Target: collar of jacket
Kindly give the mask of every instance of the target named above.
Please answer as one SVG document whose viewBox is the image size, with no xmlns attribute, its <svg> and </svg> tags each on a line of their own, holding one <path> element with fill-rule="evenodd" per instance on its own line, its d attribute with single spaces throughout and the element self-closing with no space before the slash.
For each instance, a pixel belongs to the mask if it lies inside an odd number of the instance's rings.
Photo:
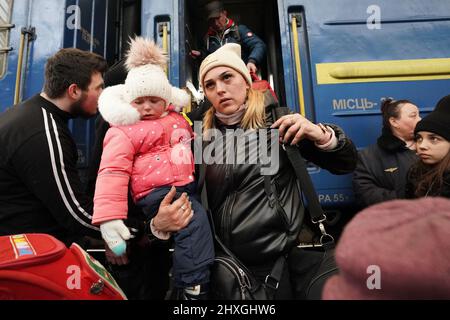
<svg viewBox="0 0 450 320">
<path fill-rule="evenodd" d="M 409 150 L 407 147 L 405 142 L 392 134 L 388 129 L 384 128 L 383 127 L 382 134 L 379 138 L 378 137 L 377 143 L 379 147 L 389 152 L 393 152 L 405 150 Z"/>
<path fill-rule="evenodd" d="M 73 115 L 60 109 L 54 104 L 40 95 L 41 94 L 36 94 L 35 96 L 30 99 L 37 101 L 36 102 L 36 103 L 44 108 L 49 112 L 56 115 L 66 123 L 70 120 L 75 118 Z"/>
<path fill-rule="evenodd" d="M 226 32 L 226 30 L 227 30 L 235 26 L 235 22 L 232 19 L 228 18 L 228 22 L 226 27 L 225 28 L 222 32 L 222 34 Z M 210 36 L 215 36 L 219 35 L 219 33 L 211 27 L 209 27 L 207 35 Z"/>
</svg>

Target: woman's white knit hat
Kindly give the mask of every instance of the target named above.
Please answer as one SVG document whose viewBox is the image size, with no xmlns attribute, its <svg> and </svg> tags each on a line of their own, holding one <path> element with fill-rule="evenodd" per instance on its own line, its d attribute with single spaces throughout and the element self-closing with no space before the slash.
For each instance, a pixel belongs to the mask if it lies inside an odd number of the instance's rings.
<svg viewBox="0 0 450 320">
<path fill-rule="evenodd" d="M 140 116 L 136 109 L 131 106 L 131 102 L 140 97 L 152 96 L 161 98 L 166 101 L 166 105 L 172 104 L 180 109 L 188 104 L 190 100 L 190 96 L 184 91 L 171 85 L 168 81 L 164 68 L 168 60 L 160 47 L 152 41 L 140 37 L 131 40 L 131 44 L 130 49 L 127 55 L 126 66 L 128 70 L 128 75 L 124 85 L 113 86 L 104 90 L 99 100 L 99 110 L 105 120 L 113 125 L 130 125 L 140 121 Z"/>
<path fill-rule="evenodd" d="M 204 79 L 207 73 L 211 70 L 216 67 L 223 66 L 229 67 L 241 73 L 249 85 L 252 85 L 252 79 L 249 70 L 244 62 L 241 57 L 241 45 L 234 43 L 230 43 L 223 46 L 216 51 L 205 58 L 200 67 L 199 77 L 200 79 L 200 84 L 204 85 Z"/>
</svg>

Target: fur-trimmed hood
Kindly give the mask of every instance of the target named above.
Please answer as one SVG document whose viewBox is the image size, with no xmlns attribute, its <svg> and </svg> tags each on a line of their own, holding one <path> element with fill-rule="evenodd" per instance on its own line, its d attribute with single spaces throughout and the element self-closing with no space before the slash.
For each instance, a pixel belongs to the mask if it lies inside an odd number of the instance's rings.
<svg viewBox="0 0 450 320">
<path fill-rule="evenodd" d="M 118 85 L 112 87 L 106 88 L 102 93 L 99 99 L 99 111 L 105 121 L 114 126 L 122 126 L 133 125 L 140 121 L 140 114 L 131 104 L 127 98 L 127 85 Z M 168 106 L 168 110 L 173 111 L 180 112 L 182 108 L 188 104 L 190 100 L 190 98 L 188 94 L 182 90 L 174 87 L 172 87 L 172 94 L 174 103 Z"/>
<path fill-rule="evenodd" d="M 103 118 L 111 125 L 116 126 L 132 125 L 140 121 L 140 114 L 136 109 L 132 107 L 130 103 L 123 99 L 124 94 L 126 91 L 126 85 L 118 85 L 112 87 L 106 88 L 102 93 L 99 99 L 99 111 Z"/>
</svg>

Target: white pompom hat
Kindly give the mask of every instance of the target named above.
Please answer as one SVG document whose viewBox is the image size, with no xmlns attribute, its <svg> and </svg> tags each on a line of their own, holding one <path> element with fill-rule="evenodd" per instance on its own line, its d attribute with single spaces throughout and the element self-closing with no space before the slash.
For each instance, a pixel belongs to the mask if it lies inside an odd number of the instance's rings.
<svg viewBox="0 0 450 320">
<path fill-rule="evenodd" d="M 159 97 L 166 101 L 166 105 L 173 104 L 179 110 L 190 102 L 190 96 L 184 91 L 171 85 L 163 69 L 167 60 L 161 48 L 152 41 L 140 37 L 131 40 L 131 44 L 130 49 L 127 55 L 126 66 L 129 72 L 124 85 L 119 85 L 108 88 L 104 90 L 99 99 L 99 110 L 104 119 L 112 125 L 131 125 L 136 123 L 140 120 L 140 116 L 137 110 L 131 106 L 131 102 L 140 97 L 154 96 Z"/>
</svg>

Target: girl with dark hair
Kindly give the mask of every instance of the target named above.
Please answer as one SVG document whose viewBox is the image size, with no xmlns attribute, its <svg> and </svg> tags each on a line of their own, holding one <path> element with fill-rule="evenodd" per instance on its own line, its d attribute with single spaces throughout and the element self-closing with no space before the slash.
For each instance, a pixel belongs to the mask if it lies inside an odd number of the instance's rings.
<svg viewBox="0 0 450 320">
<path fill-rule="evenodd" d="M 383 124 L 382 135 L 378 138 L 377 143 L 359 152 L 357 168 L 354 173 L 353 180 L 353 184 L 356 200 L 358 205 L 363 208 L 378 203 L 395 199 L 404 198 L 406 177 L 408 171 L 412 164 L 418 160 L 415 152 L 414 129 L 420 119 L 418 107 L 408 100 L 398 100 L 386 99 L 382 104 L 381 108 L 383 120 Z"/>
<path fill-rule="evenodd" d="M 415 198 L 431 196 L 441 196 L 450 198 L 450 96 L 447 96 L 440 100 L 434 111 L 417 124 L 415 131 L 415 138 L 417 145 L 417 153 L 420 159 L 411 169 L 408 174 L 408 180 L 406 190 L 408 198 Z"/>
</svg>

